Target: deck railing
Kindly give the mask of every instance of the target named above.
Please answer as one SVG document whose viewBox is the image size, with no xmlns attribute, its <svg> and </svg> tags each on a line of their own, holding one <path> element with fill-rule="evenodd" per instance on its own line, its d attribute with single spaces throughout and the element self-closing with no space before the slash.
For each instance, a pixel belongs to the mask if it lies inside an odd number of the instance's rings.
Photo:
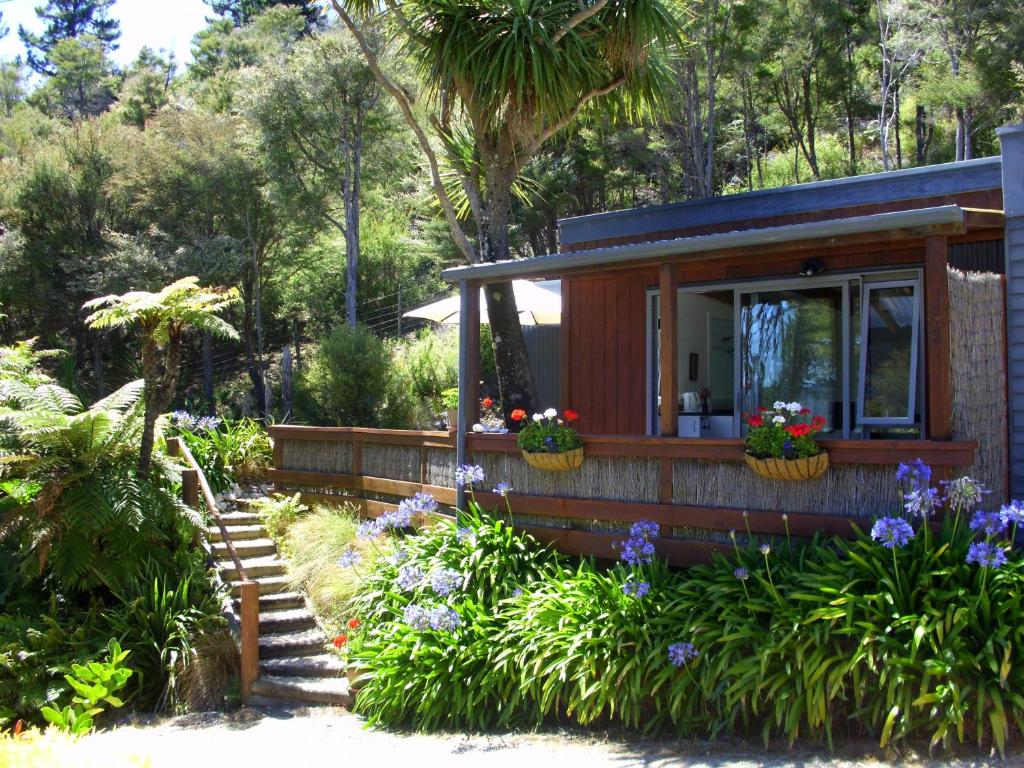
<svg viewBox="0 0 1024 768">
<path fill-rule="evenodd" d="M 200 497 L 219 530 L 225 547 L 237 573 L 239 582 L 240 647 L 240 682 L 242 703 L 247 704 L 253 685 L 259 677 L 259 608 L 260 588 L 258 582 L 249 579 L 231 538 L 230 532 L 222 518 L 216 500 L 202 469 L 183 440 L 177 437 L 167 439 L 169 454 L 183 459 L 188 468 L 182 471 L 182 499 L 190 508 L 200 511 Z"/>
</svg>

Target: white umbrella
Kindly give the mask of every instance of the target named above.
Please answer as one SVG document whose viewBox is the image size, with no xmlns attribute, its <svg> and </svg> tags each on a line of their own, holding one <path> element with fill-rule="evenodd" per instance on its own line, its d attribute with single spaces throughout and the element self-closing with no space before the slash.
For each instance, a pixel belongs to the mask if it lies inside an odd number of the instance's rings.
<svg viewBox="0 0 1024 768">
<path fill-rule="evenodd" d="M 521 322 L 525 325 L 550 325 L 559 324 L 561 319 L 560 281 L 546 281 L 539 283 L 523 280 L 515 280 L 512 285 Z M 454 296 L 403 313 L 403 317 L 427 319 L 442 324 L 459 324 L 460 304 L 460 296 Z M 483 286 L 480 295 L 480 323 L 489 323 L 484 292 L 487 286 Z"/>
</svg>

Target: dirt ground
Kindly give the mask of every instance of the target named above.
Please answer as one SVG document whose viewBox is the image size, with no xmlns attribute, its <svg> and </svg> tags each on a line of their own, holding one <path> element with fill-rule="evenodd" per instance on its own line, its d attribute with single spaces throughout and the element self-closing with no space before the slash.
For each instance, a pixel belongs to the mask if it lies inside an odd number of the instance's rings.
<svg viewBox="0 0 1024 768">
<path fill-rule="evenodd" d="M 612 735 L 572 732 L 485 736 L 408 734 L 369 729 L 359 718 L 343 711 L 327 709 L 268 710 L 244 710 L 231 715 L 217 714 L 193 715 L 124 725 L 89 737 L 78 744 L 84 752 L 97 750 L 108 758 L 126 753 L 150 759 L 152 768 L 207 766 L 250 768 L 320 768 L 324 766 L 427 767 L 522 768 L 665 768 L 676 765 L 691 768 L 801 768 L 820 765 L 830 768 L 863 768 L 893 765 L 950 766 L 1024 766 L 1024 755 L 1013 755 L 1002 760 L 979 755 L 929 760 L 926 756 L 887 754 L 868 744 L 850 746 L 831 754 L 823 749 L 774 747 L 766 751 L 761 745 L 686 741 L 669 742 L 618 738 Z"/>
</svg>

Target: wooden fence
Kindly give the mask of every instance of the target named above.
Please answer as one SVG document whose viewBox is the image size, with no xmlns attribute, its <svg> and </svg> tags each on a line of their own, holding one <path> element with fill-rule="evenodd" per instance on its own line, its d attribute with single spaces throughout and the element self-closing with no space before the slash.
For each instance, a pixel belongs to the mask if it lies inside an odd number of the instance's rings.
<svg viewBox="0 0 1024 768">
<path fill-rule="evenodd" d="M 713 551 L 730 547 L 732 531 L 742 540 L 749 534 L 768 537 L 826 534 L 850 535 L 852 523 L 864 527 L 872 517 L 892 511 L 897 502 L 893 474 L 897 463 L 921 457 L 941 474 L 973 464 L 977 445 L 969 441 L 823 441 L 833 465 L 822 479 L 800 483 L 775 482 L 757 477 L 744 465 L 741 441 L 652 437 L 584 436 L 586 460 L 578 471 L 562 473 L 541 472 L 526 466 L 511 435 L 467 435 L 469 459 L 485 468 L 488 483 L 475 497 L 484 507 L 504 507 L 503 499 L 487 490 L 500 481 L 510 482 L 515 492 L 508 498 L 517 526 L 569 553 L 611 558 L 632 522 L 650 519 L 661 526 L 655 549 L 675 565 L 708 561 Z M 270 476 L 280 491 L 301 492 L 313 500 L 350 501 L 371 517 L 395 508 L 400 499 L 420 491 L 432 493 L 443 506 L 455 504 L 455 434 L 440 432 L 275 426 L 269 430 L 274 440 L 275 461 Z"/>
</svg>

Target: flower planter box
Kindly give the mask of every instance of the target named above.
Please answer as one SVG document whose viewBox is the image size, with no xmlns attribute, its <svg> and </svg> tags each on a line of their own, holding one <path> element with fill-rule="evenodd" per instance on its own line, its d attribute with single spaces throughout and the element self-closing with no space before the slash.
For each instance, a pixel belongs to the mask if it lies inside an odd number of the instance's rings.
<svg viewBox="0 0 1024 768">
<path fill-rule="evenodd" d="M 769 458 L 759 459 L 746 452 L 745 458 L 748 465 L 754 472 L 763 477 L 778 480 L 809 480 L 822 476 L 828 468 L 829 462 L 828 454 L 823 451 L 811 457 L 792 459 Z"/>
<path fill-rule="evenodd" d="M 533 468 L 548 471 L 566 471 L 578 469 L 582 465 L 584 458 L 584 448 L 578 448 L 573 450 L 560 453 L 532 453 L 525 451 L 521 452 L 526 462 Z"/>
</svg>

